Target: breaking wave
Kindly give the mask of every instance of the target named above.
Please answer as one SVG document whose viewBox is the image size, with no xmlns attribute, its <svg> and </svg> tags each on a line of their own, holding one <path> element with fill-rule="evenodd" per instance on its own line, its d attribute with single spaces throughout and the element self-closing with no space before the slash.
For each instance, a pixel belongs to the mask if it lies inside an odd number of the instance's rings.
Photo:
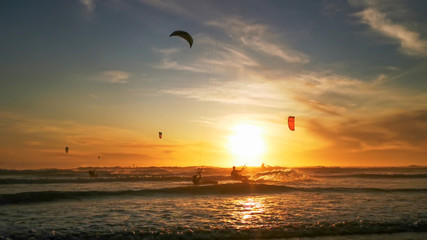
<svg viewBox="0 0 427 240">
<path fill-rule="evenodd" d="M 234 184 L 225 184 L 202 186 L 191 186 L 170 188 L 154 189 L 131 190 L 113 191 L 52 191 L 30 192 L 25 192 L 10 194 L 0 194 L 0 205 L 48 202 L 63 200 L 80 200 L 86 198 L 94 198 L 121 196 L 138 196 L 142 197 L 155 195 L 159 197 L 163 195 L 181 195 L 227 195 L 250 194 L 270 194 L 292 192 L 305 192 L 326 193 L 330 192 L 351 193 L 393 193 L 400 192 L 423 193 L 427 193 L 427 188 L 418 189 L 410 188 L 387 189 L 377 188 L 349 188 L 339 187 L 323 188 L 317 187 L 311 188 L 279 186 L 275 185 L 257 184 L 249 184 L 238 183 Z"/>
<path fill-rule="evenodd" d="M 344 175 L 326 175 L 321 177 L 328 178 L 362 178 L 381 179 L 396 179 L 403 178 L 401 179 L 414 178 L 427 178 L 427 174 L 348 174 Z"/>
<path fill-rule="evenodd" d="M 191 177 L 171 176 L 126 176 L 124 177 L 106 177 L 88 178 L 90 177 L 82 178 L 8 178 L 0 179 L 0 184 L 46 184 L 67 183 L 95 183 L 118 182 L 133 182 L 156 181 L 191 181 Z M 208 179 L 206 176 L 204 179 Z M 222 177 L 216 177 L 221 178 Z"/>
<path fill-rule="evenodd" d="M 279 227 L 254 227 L 240 228 L 202 227 L 177 226 L 170 229 L 162 229 L 140 226 L 122 230 L 100 232 L 96 231 L 77 232 L 45 231 L 23 231 L 15 233 L 2 233 L 0 230 L 0 239 L 28 239 L 32 238 L 41 239 L 139 239 L 212 239 L 275 239 L 328 236 L 334 237 L 341 236 L 358 235 L 358 238 L 344 238 L 348 239 L 425 239 L 425 234 L 427 227 L 427 222 L 422 220 L 416 221 L 402 219 L 397 221 L 367 221 L 357 220 L 337 222 L 300 223 L 296 224 L 292 223 L 285 224 Z"/>
<path fill-rule="evenodd" d="M 291 182 L 305 180 L 309 179 L 309 176 L 306 174 L 297 170 L 291 169 L 277 169 L 275 170 L 268 171 L 257 173 L 249 178 L 252 180 L 257 181 L 283 182 Z"/>
</svg>

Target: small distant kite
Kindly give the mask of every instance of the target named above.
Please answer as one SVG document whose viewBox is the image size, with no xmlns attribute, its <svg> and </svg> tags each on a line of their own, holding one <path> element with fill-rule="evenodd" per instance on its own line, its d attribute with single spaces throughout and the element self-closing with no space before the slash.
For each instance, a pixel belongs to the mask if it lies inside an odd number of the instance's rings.
<svg viewBox="0 0 427 240">
<path fill-rule="evenodd" d="M 289 128 L 291 131 L 295 131 L 295 117 L 293 116 L 289 116 L 288 119 L 288 124 Z"/>
<path fill-rule="evenodd" d="M 187 32 L 180 30 L 176 31 L 173 32 L 173 33 L 169 35 L 169 37 L 174 36 L 178 36 L 184 39 L 189 43 L 190 47 L 191 48 L 193 44 L 193 39 L 191 35 Z"/>
<path fill-rule="evenodd" d="M 102 156 L 98 155 L 98 159 L 102 158 L 100 157 Z"/>
<path fill-rule="evenodd" d="M 69 147 L 67 145 L 65 148 L 65 153 L 68 153 L 69 149 Z"/>
<path fill-rule="evenodd" d="M 162 132 L 160 132 L 158 133 L 159 139 L 162 139 L 162 134 L 163 136 Z"/>
</svg>

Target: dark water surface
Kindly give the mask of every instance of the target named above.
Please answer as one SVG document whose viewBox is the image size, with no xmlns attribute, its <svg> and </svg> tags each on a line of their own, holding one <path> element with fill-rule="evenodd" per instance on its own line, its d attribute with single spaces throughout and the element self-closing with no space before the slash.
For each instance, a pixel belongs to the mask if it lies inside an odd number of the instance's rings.
<svg viewBox="0 0 427 240">
<path fill-rule="evenodd" d="M 305 168 L 295 169 L 277 168 L 266 169 L 254 168 L 245 170 L 246 174 L 252 176 L 253 184 L 243 184 L 229 180 L 230 169 L 205 168 L 202 179 L 219 181 L 219 185 L 206 185 L 194 186 L 190 181 L 195 168 L 97 168 L 98 178 L 90 178 L 86 168 L 66 170 L 51 169 L 45 170 L 0 170 L 0 239 L 112 239 L 282 239 L 291 238 L 304 239 L 412 239 L 427 239 L 427 168 L 419 167 L 397 168 Z"/>
</svg>

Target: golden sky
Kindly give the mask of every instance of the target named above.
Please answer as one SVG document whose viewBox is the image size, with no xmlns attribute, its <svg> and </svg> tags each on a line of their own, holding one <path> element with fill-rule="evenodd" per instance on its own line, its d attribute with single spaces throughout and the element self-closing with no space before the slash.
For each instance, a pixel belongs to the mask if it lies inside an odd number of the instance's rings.
<svg viewBox="0 0 427 240">
<path fill-rule="evenodd" d="M 69 168 L 81 166 L 209 166 L 230 167 L 234 165 L 317 166 L 394 166 L 427 164 L 427 45 L 426 17 L 422 10 L 424 2 L 397 2 L 389 3 L 365 1 L 235 1 L 228 3 L 213 1 L 88 1 L 50 1 L 29 3 L 25 6 L 13 0 L 2 4 L 0 28 L 5 30 L 0 42 L 0 74 L 1 78 L 0 101 L 0 168 Z M 192 48 L 181 38 L 167 36 L 175 30 L 185 30 L 192 34 L 194 41 Z M 296 131 L 290 131 L 287 125 L 287 116 L 296 116 Z M 163 132 L 163 139 L 158 139 L 158 132 Z M 65 154 L 65 145 L 71 149 Z"/>
</svg>

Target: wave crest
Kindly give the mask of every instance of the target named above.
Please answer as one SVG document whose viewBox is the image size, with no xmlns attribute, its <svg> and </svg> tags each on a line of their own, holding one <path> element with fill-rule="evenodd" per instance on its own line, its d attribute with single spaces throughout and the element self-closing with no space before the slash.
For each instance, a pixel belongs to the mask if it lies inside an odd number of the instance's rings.
<svg viewBox="0 0 427 240">
<path fill-rule="evenodd" d="M 0 205 L 20 204 L 46 202 L 62 200 L 75 200 L 84 198 L 103 197 L 126 196 L 137 196 L 141 197 L 157 195 L 159 198 L 163 195 L 225 195 L 258 194 L 287 193 L 285 192 L 307 192 L 326 193 L 330 192 L 351 193 L 389 193 L 402 192 L 427 193 L 427 188 L 422 188 L 418 189 L 414 188 L 384 189 L 380 188 L 342 188 L 338 187 L 324 188 L 317 187 L 311 188 L 282 186 L 262 184 L 251 184 L 238 183 L 234 184 L 225 184 L 201 186 L 192 186 L 168 188 L 156 189 L 128 190 L 116 191 L 53 191 L 31 192 L 25 192 L 10 194 L 0 194 Z"/>
<path fill-rule="evenodd" d="M 291 169 L 276 169 L 274 170 L 273 170 L 257 173 L 249 178 L 255 181 L 286 182 L 293 182 L 297 181 L 306 180 L 310 177 L 306 174 L 297 170 Z"/>
</svg>

